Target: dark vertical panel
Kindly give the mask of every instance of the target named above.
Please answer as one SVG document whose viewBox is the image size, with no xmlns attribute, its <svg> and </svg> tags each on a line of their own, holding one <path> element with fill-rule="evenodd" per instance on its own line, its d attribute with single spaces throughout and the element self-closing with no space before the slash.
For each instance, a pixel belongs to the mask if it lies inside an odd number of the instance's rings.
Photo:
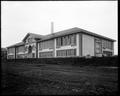
<svg viewBox="0 0 120 96">
<path fill-rule="evenodd" d="M 38 58 L 38 42 L 36 42 L 36 58 Z"/>
<path fill-rule="evenodd" d="M 94 36 L 94 56 L 96 56 L 96 41 Z"/>
<path fill-rule="evenodd" d="M 15 48 L 15 60 L 16 58 L 16 46 Z"/>
<path fill-rule="evenodd" d="M 113 49 L 112 55 L 114 55 L 114 42 L 112 42 L 112 51 Z"/>
</svg>

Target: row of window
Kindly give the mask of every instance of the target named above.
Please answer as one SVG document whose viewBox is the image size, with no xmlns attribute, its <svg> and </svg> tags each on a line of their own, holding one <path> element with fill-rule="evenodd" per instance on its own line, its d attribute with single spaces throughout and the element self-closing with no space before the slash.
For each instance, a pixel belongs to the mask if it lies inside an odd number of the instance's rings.
<svg viewBox="0 0 120 96">
<path fill-rule="evenodd" d="M 112 56 L 112 52 L 104 51 L 103 50 L 103 54 L 106 56 Z"/>
<path fill-rule="evenodd" d="M 44 57 L 42 58 L 49 57 L 53 57 L 53 52 L 39 52 L 39 57 Z"/>
<path fill-rule="evenodd" d="M 66 50 L 58 50 L 57 52 L 57 56 L 76 56 L 76 49 L 70 49 Z"/>
<path fill-rule="evenodd" d="M 17 55 L 17 58 L 24 58 L 25 55 L 24 54 L 21 54 Z"/>
<path fill-rule="evenodd" d="M 56 39 L 56 45 L 57 47 L 61 46 L 72 45 L 76 45 L 76 34 L 72 34 L 72 35 L 63 36 Z"/>
<path fill-rule="evenodd" d="M 15 48 L 9 48 L 8 50 L 8 54 L 11 53 L 15 53 Z"/>
<path fill-rule="evenodd" d="M 48 40 L 50 41 L 44 41 L 39 43 L 39 50 L 44 49 L 50 48 L 53 49 L 54 45 L 54 41 L 52 40 Z"/>
<path fill-rule="evenodd" d="M 96 53 L 97 54 L 103 53 L 102 52 L 102 47 L 101 43 L 102 45 L 101 40 L 97 39 L 95 39 L 95 47 L 96 51 L 95 49 Z"/>
<path fill-rule="evenodd" d="M 113 44 L 112 46 L 113 43 L 109 41 L 105 40 L 103 40 L 102 43 L 103 48 L 113 49 Z"/>
<path fill-rule="evenodd" d="M 16 50 L 17 54 L 19 52 L 24 52 L 25 51 L 25 47 L 23 46 L 19 46 L 21 47 L 17 47 Z"/>
<path fill-rule="evenodd" d="M 15 56 L 13 55 L 8 55 L 9 60 L 10 59 L 14 59 Z"/>
</svg>

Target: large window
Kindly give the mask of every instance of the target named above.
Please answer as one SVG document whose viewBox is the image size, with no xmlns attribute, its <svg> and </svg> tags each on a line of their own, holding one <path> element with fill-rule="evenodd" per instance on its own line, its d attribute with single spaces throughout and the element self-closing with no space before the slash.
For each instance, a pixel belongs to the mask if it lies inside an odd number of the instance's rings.
<svg viewBox="0 0 120 96">
<path fill-rule="evenodd" d="M 44 41 L 39 43 L 39 50 L 44 49 L 49 49 L 47 48 L 52 49 L 53 49 L 54 45 L 54 41 L 52 40 L 47 40 L 49 41 Z"/>
<path fill-rule="evenodd" d="M 17 60 L 18 59 L 24 58 L 24 54 L 18 54 L 17 56 Z"/>
<path fill-rule="evenodd" d="M 25 51 L 25 47 L 24 46 L 20 46 L 16 48 L 16 52 L 18 53 L 19 52 L 24 52 Z"/>
<path fill-rule="evenodd" d="M 72 56 L 76 56 L 76 49 L 69 49 L 67 50 L 58 50 L 57 52 L 57 56 L 69 56 L 67 57 Z"/>
<path fill-rule="evenodd" d="M 8 54 L 11 53 L 15 53 L 15 48 L 8 48 Z"/>
<path fill-rule="evenodd" d="M 102 45 L 103 49 L 107 49 L 105 48 L 109 49 L 113 49 L 113 42 L 108 41 L 106 40 L 102 40 Z"/>
<path fill-rule="evenodd" d="M 76 45 L 76 34 L 71 34 L 73 35 L 70 35 L 59 37 L 56 39 L 56 47 L 62 46 L 71 45 L 73 46 Z"/>
<path fill-rule="evenodd" d="M 100 39 L 95 39 L 95 47 L 96 51 L 95 49 L 96 53 L 97 54 L 101 54 L 102 52 L 102 44 Z"/>
<path fill-rule="evenodd" d="M 53 57 L 53 52 L 39 52 L 39 57 L 45 58 L 48 57 Z"/>
<path fill-rule="evenodd" d="M 14 59 L 14 55 L 8 55 L 8 59 Z"/>
<path fill-rule="evenodd" d="M 112 52 L 104 51 L 103 52 L 104 56 L 112 56 Z"/>
</svg>

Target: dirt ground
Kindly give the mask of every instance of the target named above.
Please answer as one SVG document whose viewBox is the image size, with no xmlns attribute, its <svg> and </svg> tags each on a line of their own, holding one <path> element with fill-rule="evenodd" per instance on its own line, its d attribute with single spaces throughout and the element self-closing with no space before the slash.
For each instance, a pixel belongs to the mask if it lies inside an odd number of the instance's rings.
<svg viewBox="0 0 120 96">
<path fill-rule="evenodd" d="M 112 95 L 116 96 L 118 93 L 118 68 L 116 67 L 110 68 L 112 67 L 102 67 L 86 66 L 82 67 L 65 65 L 39 64 L 34 64 L 18 63 L 2 62 L 2 95 Z"/>
</svg>

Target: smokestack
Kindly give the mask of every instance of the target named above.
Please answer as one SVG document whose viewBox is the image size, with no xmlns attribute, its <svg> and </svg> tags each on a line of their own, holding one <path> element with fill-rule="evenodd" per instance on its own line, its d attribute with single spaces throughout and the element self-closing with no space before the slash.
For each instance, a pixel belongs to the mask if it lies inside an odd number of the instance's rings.
<svg viewBox="0 0 120 96">
<path fill-rule="evenodd" d="M 54 34 L 54 24 L 55 23 L 51 22 L 51 34 Z"/>
</svg>

